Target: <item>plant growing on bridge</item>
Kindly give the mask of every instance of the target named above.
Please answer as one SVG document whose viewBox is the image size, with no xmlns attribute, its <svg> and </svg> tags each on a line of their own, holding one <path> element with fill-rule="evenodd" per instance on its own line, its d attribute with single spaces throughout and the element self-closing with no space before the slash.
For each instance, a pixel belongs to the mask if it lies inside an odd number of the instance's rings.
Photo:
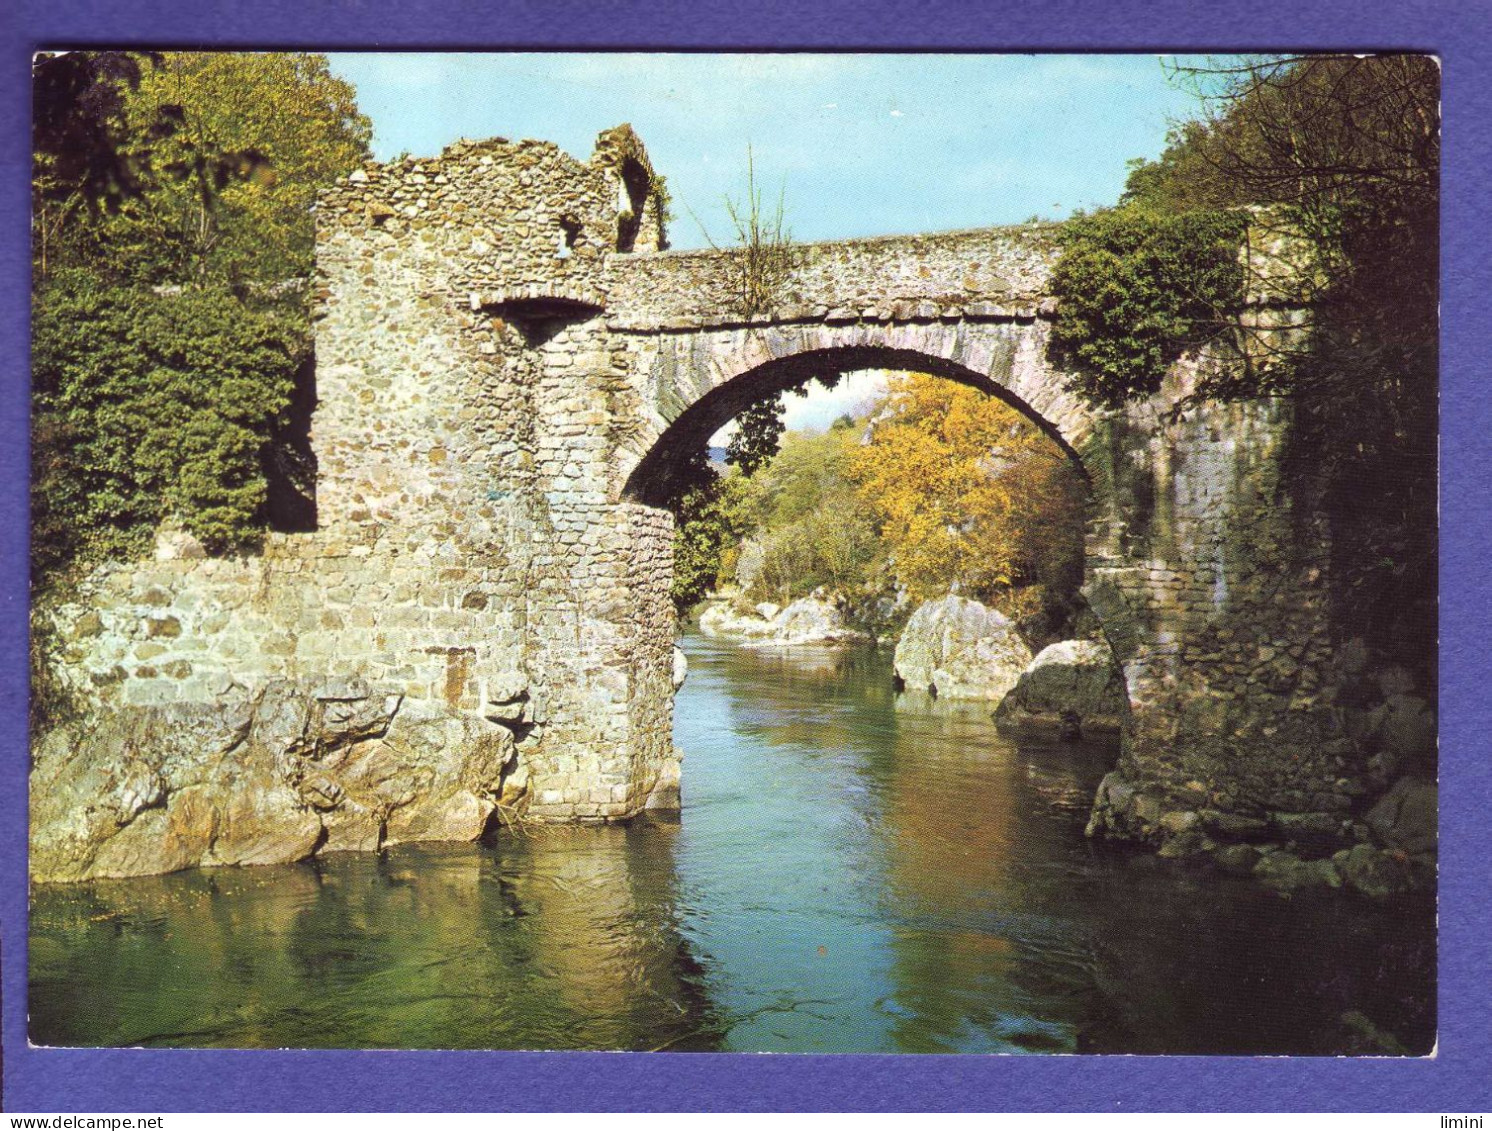
<svg viewBox="0 0 1492 1131">
<path fill-rule="evenodd" d="M 1185 351 L 1198 347 L 1235 327 L 1234 313 L 1243 295 L 1244 277 L 1238 250 L 1246 228 L 1246 214 L 1210 210 L 1165 216 L 1137 208 L 1121 208 L 1074 220 L 1062 231 L 1062 254 L 1051 279 L 1059 305 L 1051 342 L 1056 359 L 1073 367 L 1073 384 L 1090 401 L 1111 408 L 1155 393 L 1169 368 Z"/>
<path fill-rule="evenodd" d="M 780 189 L 775 208 L 768 210 L 755 177 L 753 151 L 748 145 L 746 191 L 743 200 L 725 195 L 724 203 L 733 228 L 734 244 L 725 266 L 731 277 L 732 298 L 738 314 L 748 317 L 766 313 L 781 301 L 783 288 L 791 275 L 796 259 L 791 233 L 785 222 L 785 185 Z M 698 216 L 693 216 L 707 242 L 716 250 L 726 250 L 718 244 Z"/>
<path fill-rule="evenodd" d="M 739 299 L 742 312 L 748 316 L 765 313 L 780 301 L 782 288 L 791 274 L 795 260 L 791 234 L 785 223 L 785 186 L 780 189 L 775 209 L 768 211 L 764 205 L 761 192 L 755 180 L 753 153 L 748 145 L 747 183 L 745 200 L 738 202 L 727 196 L 725 203 L 735 231 L 739 250 L 732 262 L 738 278 Z"/>
</svg>

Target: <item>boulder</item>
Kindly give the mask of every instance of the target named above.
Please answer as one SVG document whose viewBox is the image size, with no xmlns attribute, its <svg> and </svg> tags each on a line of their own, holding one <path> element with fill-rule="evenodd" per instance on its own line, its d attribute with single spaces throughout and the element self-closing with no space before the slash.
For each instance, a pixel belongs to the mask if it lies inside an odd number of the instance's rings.
<svg viewBox="0 0 1492 1131">
<path fill-rule="evenodd" d="M 1407 777 L 1396 782 L 1365 816 L 1365 823 L 1380 842 L 1412 854 L 1435 852 L 1438 838 L 1437 789 L 1433 782 Z"/>
<path fill-rule="evenodd" d="M 676 693 L 683 685 L 688 675 L 688 663 L 686 655 L 680 647 L 673 647 L 671 679 L 672 688 Z"/>
<path fill-rule="evenodd" d="M 818 597 L 807 597 L 793 602 L 785 608 L 775 611 L 769 619 L 761 615 L 739 613 L 725 603 L 713 604 L 700 615 L 699 628 L 707 636 L 766 646 L 786 646 L 812 644 L 861 643 L 869 639 L 865 634 L 849 627 L 836 604 Z M 776 606 L 766 603 L 756 606 L 759 613 L 775 610 Z"/>
<path fill-rule="evenodd" d="M 1286 851 L 1276 850 L 1263 853 L 1254 868 L 1253 875 L 1266 885 L 1284 894 L 1308 888 L 1341 888 L 1342 877 L 1332 859 L 1303 860 Z"/>
<path fill-rule="evenodd" d="M 826 600 L 810 597 L 795 601 L 776 614 L 772 621 L 772 643 L 788 645 L 814 643 L 854 642 L 864 639 L 863 635 L 848 627 L 838 607 Z"/>
<path fill-rule="evenodd" d="M 388 819 L 383 844 L 388 845 L 426 841 L 473 841 L 483 834 L 496 804 L 490 796 L 479 796 L 466 789 L 458 789 L 444 797 L 426 798 L 397 810 Z"/>
<path fill-rule="evenodd" d="M 1213 860 L 1219 869 L 1233 875 L 1247 875 L 1253 872 L 1262 855 L 1258 849 L 1249 844 L 1230 844 L 1218 848 L 1213 854 Z"/>
<path fill-rule="evenodd" d="M 726 602 L 709 605 L 700 615 L 698 623 L 701 633 L 708 637 L 739 641 L 760 639 L 771 635 L 773 623 L 758 616 L 738 613 Z"/>
<path fill-rule="evenodd" d="M 962 597 L 951 595 L 922 605 L 909 620 L 895 651 L 895 672 L 907 688 L 933 691 L 940 696 L 951 698 L 1001 700 L 1014 688 L 1033 656 L 1012 622 L 999 612 Z"/>
<path fill-rule="evenodd" d="M 1089 640 L 1069 640 L 1055 643 L 1040 651 L 1021 674 L 1015 687 L 1002 699 L 994 717 L 1001 729 L 1055 731 L 1065 736 L 1118 734 L 1127 707 L 1122 674 L 1113 661 L 1112 651 L 1104 644 Z"/>
<path fill-rule="evenodd" d="M 1424 698 L 1407 692 L 1398 692 L 1388 696 L 1368 717 L 1366 739 L 1370 746 L 1376 747 L 1380 763 L 1389 773 L 1419 770 L 1429 771 L 1434 765 L 1437 745 L 1437 722 L 1435 713 Z"/>
<path fill-rule="evenodd" d="M 1408 861 L 1403 852 L 1382 850 L 1367 844 L 1359 844 L 1336 853 L 1333 860 L 1342 877 L 1350 888 L 1372 898 L 1383 898 L 1408 890 L 1414 886 L 1414 877 Z"/>
</svg>

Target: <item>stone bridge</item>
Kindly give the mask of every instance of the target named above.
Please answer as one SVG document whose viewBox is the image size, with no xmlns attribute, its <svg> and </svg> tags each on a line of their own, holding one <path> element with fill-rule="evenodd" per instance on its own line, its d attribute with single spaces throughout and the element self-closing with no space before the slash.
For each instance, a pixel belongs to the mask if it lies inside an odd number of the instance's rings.
<svg viewBox="0 0 1492 1131">
<path fill-rule="evenodd" d="M 1085 592 L 1123 669 L 1131 708 L 1120 762 L 1095 803 L 1094 829 L 1166 843 L 1255 829 L 1279 817 L 1341 823 L 1344 744 L 1322 707 L 1332 660 L 1326 601 L 1327 530 L 1309 490 L 1287 475 L 1292 409 L 1286 400 L 1173 409 L 1203 371 L 1238 361 L 1206 350 L 1177 363 L 1158 396 L 1121 412 L 1097 412 L 1074 395 L 1048 357 L 1054 225 L 800 245 L 770 312 L 744 314 L 739 252 L 666 252 L 659 181 L 632 130 L 619 126 L 585 163 L 540 142 L 460 142 L 435 159 L 368 165 L 323 195 L 318 213 L 315 530 L 271 535 L 259 556 L 204 560 L 183 536 L 163 533 L 156 562 L 100 569 L 53 618 L 68 649 L 64 678 L 88 704 L 94 730 L 41 742 L 33 791 L 75 801 L 99 787 L 78 767 L 108 765 L 111 781 L 142 780 L 85 829 L 56 801 L 34 802 L 33 869 L 40 879 L 118 874 L 478 835 L 499 805 L 538 820 L 614 821 L 677 803 L 681 760 L 672 743 L 671 515 L 657 505 L 680 457 L 746 406 L 813 376 L 872 368 L 920 371 L 965 382 L 1011 403 L 1043 427 L 1084 470 L 1092 489 Z M 129 742 L 141 727 L 190 732 L 219 758 L 138 759 Z M 1258 317 L 1289 323 L 1288 273 L 1269 267 L 1248 298 Z M 1255 232 L 1247 250 L 1257 267 L 1279 259 Z M 247 721 L 207 735 L 204 714 Z"/>
</svg>

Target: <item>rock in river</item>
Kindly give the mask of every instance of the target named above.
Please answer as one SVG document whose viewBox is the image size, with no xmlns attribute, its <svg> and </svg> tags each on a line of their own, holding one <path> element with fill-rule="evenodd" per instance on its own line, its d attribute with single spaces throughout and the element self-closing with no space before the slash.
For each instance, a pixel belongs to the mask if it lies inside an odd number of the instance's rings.
<svg viewBox="0 0 1492 1131">
<path fill-rule="evenodd" d="M 725 603 L 711 605 L 699 617 L 699 626 L 703 635 L 746 643 L 773 646 L 830 643 L 854 643 L 866 641 L 869 637 L 846 625 L 842 614 L 835 604 L 817 597 L 807 597 L 793 602 L 781 610 L 769 604 L 757 605 L 758 613 L 774 610 L 772 617 L 738 613 Z"/>
<path fill-rule="evenodd" d="M 1105 644 L 1089 640 L 1066 640 L 1051 645 L 1041 651 L 1025 669 L 1015 687 L 1001 701 L 994 718 L 1002 729 L 1076 731 L 1084 735 L 1115 734 L 1120 730 L 1125 707 L 1123 676 L 1114 663 L 1111 650 Z"/>
<path fill-rule="evenodd" d="M 1000 700 L 1014 687 L 1033 656 L 1012 622 L 999 612 L 962 597 L 951 595 L 922 605 L 909 620 L 895 651 L 895 672 L 909 690 L 934 690 L 940 696 L 951 698 Z"/>
</svg>

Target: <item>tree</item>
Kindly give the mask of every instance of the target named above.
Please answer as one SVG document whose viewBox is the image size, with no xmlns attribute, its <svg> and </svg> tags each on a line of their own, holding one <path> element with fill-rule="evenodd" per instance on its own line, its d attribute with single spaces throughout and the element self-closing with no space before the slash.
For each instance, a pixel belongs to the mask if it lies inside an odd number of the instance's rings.
<svg viewBox="0 0 1492 1131">
<path fill-rule="evenodd" d="M 823 433 L 787 432 L 776 456 L 750 480 L 745 505 L 752 535 L 761 545 L 761 564 L 750 593 L 754 598 L 782 603 L 811 593 L 821 587 L 849 600 L 852 611 L 864 604 L 863 598 L 879 595 L 878 568 L 882 555 L 873 517 L 849 479 L 849 466 L 858 441 L 854 428 L 839 425 Z"/>
<path fill-rule="evenodd" d="M 1327 300 L 1360 331 L 1370 330 L 1386 344 L 1433 335 L 1437 269 L 1439 182 L 1439 68 L 1433 57 L 1415 55 L 1321 56 L 1267 56 L 1174 69 L 1176 80 L 1193 86 L 1201 102 L 1202 118 L 1177 129 L 1159 161 L 1134 168 L 1122 200 L 1148 209 L 1175 212 L 1232 205 L 1269 203 L 1286 206 L 1288 224 L 1309 237 L 1332 274 Z"/>
<path fill-rule="evenodd" d="M 310 274 L 315 236 L 310 212 L 317 190 L 367 157 L 371 123 L 357 111 L 352 86 L 330 74 L 325 57 L 301 53 L 171 53 L 145 75 L 127 101 L 128 120 L 139 145 L 149 147 L 158 178 L 155 190 L 124 211 L 130 222 L 117 238 L 138 242 L 150 270 L 175 283 L 213 278 L 236 284 L 251 281 L 267 286 Z M 163 113 L 174 115 L 180 125 L 165 138 L 151 139 L 148 125 Z"/>
<path fill-rule="evenodd" d="M 36 182 L 36 286 L 33 304 L 33 580 L 42 590 L 71 565 L 138 553 L 159 521 L 171 515 L 219 553 L 251 544 L 264 527 L 266 471 L 284 429 L 294 378 L 310 350 L 307 289 L 294 284 L 311 270 L 314 239 L 310 207 L 317 189 L 367 155 L 368 121 L 356 112 L 350 86 L 331 76 L 322 57 L 304 55 L 73 53 L 37 63 Z"/>
<path fill-rule="evenodd" d="M 248 308 L 220 287 L 162 296 L 143 289 L 101 286 L 88 274 L 75 270 L 58 275 L 36 301 L 33 352 L 35 451 L 33 486 L 33 561 L 44 578 L 74 559 L 137 556 L 160 519 L 174 514 L 214 552 L 242 545 L 266 499 L 260 460 L 266 437 L 289 403 L 295 358 L 303 347 L 304 329 L 285 310 Z"/>
<path fill-rule="evenodd" d="M 675 516 L 676 527 L 673 548 L 673 576 L 670 593 L 677 613 L 680 617 L 717 587 L 727 546 L 732 546 L 744 531 L 744 494 L 742 477 L 737 474 L 720 477 L 710 465 L 704 452 L 694 454 L 676 476 L 673 497 L 665 504 Z"/>
<path fill-rule="evenodd" d="M 1025 614 L 1040 598 L 1035 592 L 1016 602 L 1016 590 L 1035 586 L 1072 587 L 1081 574 L 1082 486 L 1062 453 L 1039 428 L 1004 403 L 976 389 L 924 375 L 904 374 L 893 377 L 886 397 L 873 414 L 870 441 L 853 452 L 849 473 L 877 518 L 896 579 L 914 599 L 928 600 L 953 590 Z"/>
<path fill-rule="evenodd" d="M 141 167 L 138 154 L 126 151 L 125 95 L 139 84 L 144 64 L 159 60 L 158 55 L 117 51 L 77 52 L 38 55 L 33 70 L 33 258 L 39 278 L 44 278 L 59 246 L 64 228 L 107 211 L 117 211 L 124 201 L 138 197 L 144 189 L 149 170 Z M 164 128 L 161 123 L 152 123 L 152 131 Z"/>
</svg>

